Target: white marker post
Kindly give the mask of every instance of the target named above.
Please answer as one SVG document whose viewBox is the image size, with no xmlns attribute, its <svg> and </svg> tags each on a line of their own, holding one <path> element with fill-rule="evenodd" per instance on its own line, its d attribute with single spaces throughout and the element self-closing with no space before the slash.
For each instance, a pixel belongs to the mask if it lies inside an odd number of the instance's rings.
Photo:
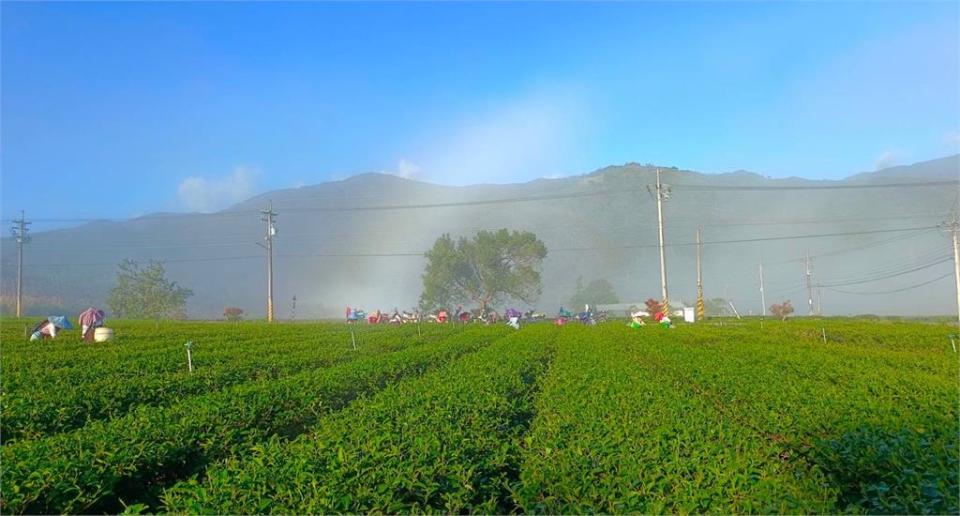
<svg viewBox="0 0 960 516">
<path fill-rule="evenodd" d="M 355 335 L 353 330 L 351 330 L 351 335 L 352 347 L 354 351 L 357 349 Z"/>
<path fill-rule="evenodd" d="M 192 350 L 193 342 L 189 340 L 185 345 L 187 356 L 188 369 L 191 374 L 193 372 L 192 359 Z"/>
</svg>

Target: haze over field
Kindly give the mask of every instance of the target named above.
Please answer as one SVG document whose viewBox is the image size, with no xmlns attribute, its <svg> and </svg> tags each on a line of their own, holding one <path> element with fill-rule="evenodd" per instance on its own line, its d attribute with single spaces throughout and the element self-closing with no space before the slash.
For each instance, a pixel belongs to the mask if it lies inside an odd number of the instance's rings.
<svg viewBox="0 0 960 516">
<path fill-rule="evenodd" d="M 6 227 L 25 209 L 33 240 L 25 246 L 24 290 L 31 314 L 103 306 L 120 259 L 164 260 L 170 277 L 194 291 L 187 310 L 192 317 L 219 317 L 229 305 L 263 316 L 266 279 L 260 213 L 271 199 L 277 212 L 276 316 L 301 318 L 341 315 L 345 305 L 374 310 L 410 309 L 420 294 L 425 251 L 444 233 L 460 236 L 497 228 L 532 230 L 548 247 L 538 309 L 551 314 L 570 299 L 578 280 L 607 279 L 625 303 L 660 296 L 656 214 L 648 186 L 657 164 L 674 190 L 665 208 L 670 301 L 694 301 L 694 231 L 703 225 L 705 295 L 731 299 L 742 313 L 760 312 L 758 265 L 764 261 L 767 306 L 790 298 L 800 316 L 807 313 L 803 256 L 811 254 L 814 297 L 825 314 L 947 314 L 957 308 L 949 273 L 950 239 L 937 228 L 957 201 L 960 175 L 960 6 L 957 2 L 873 3 L 590 3 L 350 3 L 0 2 L 0 148 L 2 222 Z M 16 245 L 0 239 L 0 294 L 7 309 L 15 287 Z M 900 182 L 938 182 L 937 186 L 859 187 Z"/>
<path fill-rule="evenodd" d="M 255 245 L 265 231 L 259 213 L 271 200 L 277 213 L 276 264 L 277 317 L 290 318 L 293 295 L 297 295 L 297 318 L 339 316 L 344 305 L 387 310 L 415 306 L 420 292 L 425 252 L 440 234 L 470 235 L 481 229 L 511 228 L 532 230 L 547 244 L 542 297 L 536 308 L 553 312 L 573 295 L 577 278 L 610 280 L 623 302 L 637 302 L 660 295 L 655 204 L 645 187 L 656 180 L 654 167 L 628 163 L 570 177 L 504 185 L 441 186 L 383 174 L 362 174 L 344 180 L 265 193 L 211 214 L 156 214 L 121 222 L 96 222 L 74 228 L 38 233 L 25 249 L 27 294 L 60 301 L 70 309 L 103 304 L 121 258 L 166 260 L 169 276 L 195 291 L 187 310 L 193 317 L 218 317 L 225 306 L 239 306 L 255 317 L 264 314 L 265 271 L 263 251 Z M 953 298 L 949 237 L 934 227 L 947 217 L 957 198 L 957 187 L 845 188 L 884 184 L 957 180 L 960 155 L 927 162 L 855 175 L 839 182 L 768 178 L 747 172 L 712 175 L 663 167 L 663 180 L 674 188 L 665 208 L 668 273 L 672 301 L 692 303 L 695 297 L 694 231 L 703 225 L 705 296 L 730 298 L 742 313 L 759 313 L 758 264 L 764 262 L 767 305 L 790 298 L 800 314 L 807 313 L 802 259 L 808 251 L 813 258 L 813 282 L 822 284 L 822 307 L 825 314 L 948 314 Z M 3 292 L 12 292 L 15 276 L 15 245 L 3 245 Z M 907 293 L 886 292 L 932 281 Z M 833 237 L 791 238 L 841 233 Z"/>
</svg>

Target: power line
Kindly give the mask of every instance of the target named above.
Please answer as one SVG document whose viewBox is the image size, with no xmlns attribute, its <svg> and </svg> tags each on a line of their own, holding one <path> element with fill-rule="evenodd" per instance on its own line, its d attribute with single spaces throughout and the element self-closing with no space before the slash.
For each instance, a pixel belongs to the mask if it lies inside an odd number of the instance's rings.
<svg viewBox="0 0 960 516">
<path fill-rule="evenodd" d="M 942 262 L 945 256 L 941 250 L 934 250 L 933 252 L 927 253 L 911 263 L 905 264 L 901 263 L 893 265 L 888 265 L 851 277 L 835 278 L 829 282 L 829 286 L 843 286 L 877 281 L 894 277 L 937 265 Z M 806 281 L 792 285 L 791 288 L 795 290 L 806 288 Z"/>
<path fill-rule="evenodd" d="M 959 181 L 952 180 L 948 181 L 908 182 L 893 183 L 859 184 L 815 185 L 800 185 L 756 186 L 744 185 L 740 186 L 712 185 L 674 184 L 675 188 L 690 191 L 764 191 L 809 190 L 839 190 L 862 189 L 905 188 L 914 188 L 948 186 L 957 186 Z"/>
<path fill-rule="evenodd" d="M 935 227 L 924 227 L 902 228 L 849 232 L 814 234 L 753 238 L 749 239 L 719 240 L 702 242 L 703 245 L 713 245 L 760 242 L 765 241 L 779 241 L 797 239 L 823 238 L 867 234 L 927 230 Z M 355 258 L 378 257 L 422 257 L 425 252 L 386 252 L 352 253 L 342 253 L 277 254 L 278 257 L 291 258 Z M 547 249 L 549 253 L 564 252 L 577 252 L 604 251 L 622 249 L 657 248 L 659 244 L 635 244 L 629 245 L 594 247 L 556 247 Z M 162 259 L 156 260 L 166 263 L 182 263 L 263 258 L 260 254 L 239 256 L 169 259 Z M 116 265 L 112 262 L 103 262 L 99 263 L 89 263 L 37 264 L 38 267 Z M 685 247 L 696 246 L 697 242 L 685 242 L 681 243 L 665 244 L 666 247 Z"/>
<path fill-rule="evenodd" d="M 954 274 L 952 271 L 927 281 L 905 287 L 890 290 L 874 291 L 863 291 L 857 292 L 828 287 L 824 287 L 832 291 L 845 294 L 858 295 L 875 295 L 896 293 L 914 289 L 931 284 L 949 277 Z"/>
<path fill-rule="evenodd" d="M 426 209 L 475 206 L 570 199 L 629 194 L 644 190 L 636 187 L 613 189 L 533 196 L 527 196 L 438 203 L 431 203 L 328 207 L 278 208 L 278 212 L 340 212 Z M 737 186 L 690 184 L 672 184 L 671 188 L 693 191 L 767 191 L 792 190 L 835 190 L 932 187 L 949 186 L 958 186 L 958 181 L 928 181 L 926 182 L 910 182 L 867 184 L 811 185 L 754 186 Z M 204 218 L 243 216 L 259 212 L 259 210 L 230 210 L 213 213 L 179 213 L 157 214 L 129 219 L 107 218 L 45 218 L 35 219 L 36 222 L 122 222 L 173 219 L 187 216 L 206 217 Z M 310 197 L 297 197 L 296 201 L 310 200 Z M 4 221 L 11 221 L 11 219 L 0 219 Z"/>
<path fill-rule="evenodd" d="M 712 245 L 790 240 L 835 237 L 910 231 L 921 231 L 935 228 L 937 226 L 924 226 L 922 227 L 899 228 L 843 232 L 786 236 L 763 237 L 740 239 L 705 241 L 702 245 Z M 611 246 L 607 247 L 558 248 L 550 249 L 551 252 L 562 251 L 566 252 L 575 251 L 592 251 L 612 249 L 629 249 L 658 247 L 653 244 L 638 244 L 634 245 Z M 698 245 L 694 242 L 687 242 L 683 243 L 664 244 L 668 247 L 686 247 Z"/>
<path fill-rule="evenodd" d="M 898 235 L 884 240 L 876 241 L 853 247 L 811 255 L 811 258 L 820 258 L 834 256 L 881 246 L 913 238 L 922 235 L 926 231 L 936 229 L 932 227 L 927 230 L 921 231 L 914 233 L 902 235 Z M 779 265 L 802 262 L 805 257 L 800 257 L 771 263 L 774 265 Z"/>
<path fill-rule="evenodd" d="M 869 283 L 901 276 L 936 266 L 951 260 L 951 256 L 946 256 L 936 261 L 925 265 L 915 267 L 902 271 L 865 279 L 854 281 L 840 282 L 836 283 L 822 284 L 823 288 L 831 288 L 839 286 L 848 286 L 866 283 Z"/>
</svg>

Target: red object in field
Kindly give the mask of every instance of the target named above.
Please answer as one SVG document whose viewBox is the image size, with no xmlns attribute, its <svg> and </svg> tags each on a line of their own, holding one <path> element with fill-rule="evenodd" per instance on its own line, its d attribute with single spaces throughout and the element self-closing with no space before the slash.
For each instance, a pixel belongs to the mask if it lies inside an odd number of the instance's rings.
<svg viewBox="0 0 960 516">
<path fill-rule="evenodd" d="M 566 319 L 562 317 L 560 317 L 554 321 L 554 324 L 558 326 L 561 326 L 566 324 Z"/>
<path fill-rule="evenodd" d="M 441 310 L 438 314 L 437 318 L 439 322 L 444 323 L 446 322 L 448 315 L 446 311 L 447 310 Z"/>
<path fill-rule="evenodd" d="M 659 311 L 655 313 L 654 316 L 655 321 L 659 322 L 663 319 L 665 315 L 662 311 Z"/>
<path fill-rule="evenodd" d="M 378 316 L 373 314 L 370 314 L 367 319 L 369 324 L 376 324 L 378 321 Z"/>
<path fill-rule="evenodd" d="M 465 323 L 469 321 L 470 317 L 470 316 L 469 312 L 461 312 L 459 316 L 460 322 L 461 322 Z"/>
</svg>

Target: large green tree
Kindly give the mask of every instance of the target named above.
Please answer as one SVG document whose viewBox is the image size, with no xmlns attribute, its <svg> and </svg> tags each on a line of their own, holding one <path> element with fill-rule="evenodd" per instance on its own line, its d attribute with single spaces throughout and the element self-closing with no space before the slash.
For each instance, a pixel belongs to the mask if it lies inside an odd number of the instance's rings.
<svg viewBox="0 0 960 516">
<path fill-rule="evenodd" d="M 620 302 L 620 301 L 612 285 L 605 279 L 594 279 L 584 287 L 582 277 L 578 277 L 575 294 L 570 298 L 569 306 L 576 308 L 581 307 L 587 304 L 593 305 L 598 304 L 615 304 Z"/>
<path fill-rule="evenodd" d="M 423 278 L 423 291 L 420 301 L 421 307 L 425 309 L 447 306 L 457 303 L 474 303 L 482 309 L 510 300 L 533 303 L 541 293 L 540 269 L 547 252 L 546 246 L 532 232 L 501 229 L 497 231 L 480 231 L 471 239 L 462 237 L 455 241 L 448 233 L 440 237 L 426 254 L 427 263 Z"/>
<path fill-rule="evenodd" d="M 117 286 L 110 292 L 107 302 L 112 314 L 117 317 L 135 319 L 156 319 L 182 317 L 185 312 L 186 301 L 194 293 L 189 289 L 185 288 L 166 278 L 163 263 L 152 261 L 142 266 L 134 260 L 125 259 L 118 265 L 117 276 Z"/>
</svg>

